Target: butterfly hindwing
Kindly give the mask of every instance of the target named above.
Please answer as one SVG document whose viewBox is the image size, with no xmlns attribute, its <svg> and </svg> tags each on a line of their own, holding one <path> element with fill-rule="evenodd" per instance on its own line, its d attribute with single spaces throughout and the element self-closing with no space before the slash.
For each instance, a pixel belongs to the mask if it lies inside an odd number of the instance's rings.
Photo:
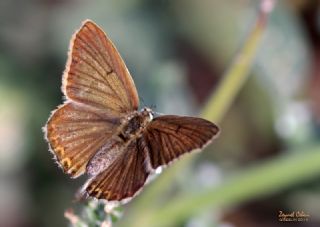
<svg viewBox="0 0 320 227">
<path fill-rule="evenodd" d="M 72 177 L 76 177 L 82 174 L 85 170 L 88 161 L 112 135 L 113 132 L 117 129 L 120 124 L 120 119 L 108 116 L 98 110 L 74 103 L 66 103 L 56 110 L 49 119 L 45 129 L 47 139 L 54 154 L 58 162 L 65 172 L 71 175 Z"/>
<path fill-rule="evenodd" d="M 121 201 L 133 197 L 144 185 L 149 174 L 149 169 L 148 171 L 146 160 L 148 160 L 147 156 L 148 154 L 147 147 L 143 146 L 142 141 L 140 139 L 130 142 L 128 146 L 123 147 L 122 154 L 110 164 L 107 168 L 97 175 L 92 177 L 87 183 L 83 189 L 83 193 L 96 198 L 100 199 L 104 199 L 110 201 Z"/>
<path fill-rule="evenodd" d="M 206 145 L 216 136 L 219 131 L 217 126 L 209 121 L 200 118 L 171 115 L 164 115 L 155 118 L 147 127 L 143 135 L 143 137 L 149 149 L 149 155 L 152 168 L 154 169 L 160 166 L 165 165 L 182 155 L 193 150 L 202 148 Z"/>
</svg>

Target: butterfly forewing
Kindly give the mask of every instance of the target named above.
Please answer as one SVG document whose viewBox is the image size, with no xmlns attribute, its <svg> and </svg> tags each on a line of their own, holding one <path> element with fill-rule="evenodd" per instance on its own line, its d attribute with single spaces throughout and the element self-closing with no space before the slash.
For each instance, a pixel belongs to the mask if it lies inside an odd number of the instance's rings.
<svg viewBox="0 0 320 227">
<path fill-rule="evenodd" d="M 193 150 L 202 148 L 206 145 L 216 136 L 219 131 L 218 127 L 214 124 L 206 120 L 200 118 L 171 115 L 162 115 L 164 116 L 157 117 L 149 124 L 143 135 L 144 140 L 148 147 L 150 160 L 152 168 L 154 169 L 160 166 L 165 165 L 182 155 Z"/>
<path fill-rule="evenodd" d="M 143 146 L 141 139 L 132 141 L 129 145 L 121 147 L 120 149 L 123 149 L 122 154 L 109 165 L 106 169 L 96 176 L 89 180 L 83 189 L 83 193 L 96 198 L 101 199 L 105 199 L 109 201 L 119 201 L 133 197 L 143 186 L 149 174 L 146 161 L 148 159 L 147 155 L 148 155 L 147 147 Z"/>
<path fill-rule="evenodd" d="M 64 171 L 74 177 L 78 176 L 84 172 L 88 161 L 96 152 L 109 139 L 120 124 L 120 118 L 112 117 L 99 112 L 98 110 L 74 103 L 67 103 L 60 107 L 53 114 L 49 120 L 46 128 L 47 134 L 47 138 L 50 144 L 51 148 Z"/>
<path fill-rule="evenodd" d="M 123 61 L 115 47 L 102 30 L 94 23 L 87 20 L 83 24 L 79 31 L 75 33 L 70 43 L 68 60 L 63 80 L 63 85 L 62 90 L 68 99 L 88 105 L 100 108 L 116 115 L 122 113 L 127 113 L 133 110 L 137 110 L 139 103 L 137 92 L 133 81 Z"/>
</svg>

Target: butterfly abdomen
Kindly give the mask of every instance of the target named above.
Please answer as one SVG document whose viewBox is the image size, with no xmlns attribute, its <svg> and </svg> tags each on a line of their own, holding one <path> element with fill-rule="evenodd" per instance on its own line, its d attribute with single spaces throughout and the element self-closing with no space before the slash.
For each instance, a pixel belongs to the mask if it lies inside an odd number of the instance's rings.
<svg viewBox="0 0 320 227">
<path fill-rule="evenodd" d="M 102 171 L 106 169 L 120 154 L 123 148 L 120 143 L 111 139 L 110 140 L 106 145 L 105 145 L 91 158 L 86 167 L 86 171 L 88 175 L 94 176 L 98 174 Z"/>
</svg>

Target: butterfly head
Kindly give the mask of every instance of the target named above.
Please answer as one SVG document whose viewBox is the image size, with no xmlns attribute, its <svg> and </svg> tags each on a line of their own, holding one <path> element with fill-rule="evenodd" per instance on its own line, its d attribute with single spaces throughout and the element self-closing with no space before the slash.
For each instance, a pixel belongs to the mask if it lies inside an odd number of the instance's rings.
<svg viewBox="0 0 320 227">
<path fill-rule="evenodd" d="M 154 116 L 152 109 L 148 108 L 149 107 L 145 107 L 141 109 L 140 113 L 144 118 L 148 119 L 149 122 L 153 120 Z"/>
</svg>

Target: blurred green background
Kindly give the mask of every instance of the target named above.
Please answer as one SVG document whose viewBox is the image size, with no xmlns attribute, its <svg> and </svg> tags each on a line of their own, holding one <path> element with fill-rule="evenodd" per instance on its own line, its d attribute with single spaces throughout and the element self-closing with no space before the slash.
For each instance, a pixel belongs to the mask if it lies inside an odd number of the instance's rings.
<svg viewBox="0 0 320 227">
<path fill-rule="evenodd" d="M 66 209 L 75 205 L 72 201 L 76 190 L 84 182 L 85 177 L 75 180 L 70 179 L 55 165 L 41 130 L 53 109 L 63 101 L 60 90 L 62 73 L 65 65 L 69 40 L 84 19 L 92 19 L 103 28 L 117 47 L 132 75 L 141 98 L 141 105 L 156 106 L 155 110 L 162 113 L 198 115 L 210 94 L 214 91 L 226 70 L 231 64 L 233 57 L 240 48 L 255 22 L 257 16 L 259 1 L 249 0 L 183 0 L 159 1 L 135 0 L 129 1 L 41 0 L 1 0 L 0 6 L 0 225 L 8 227 L 25 226 L 68 226 L 68 221 L 62 216 Z M 174 226 L 199 227 L 206 226 L 281 226 L 290 224 L 277 221 L 279 212 L 303 211 L 310 215 L 309 221 L 290 223 L 296 226 L 320 226 L 320 167 L 312 169 L 311 160 L 320 166 L 320 159 L 313 159 L 320 150 L 320 97 L 320 14 L 319 1 L 303 0 L 280 0 L 271 15 L 249 78 L 219 125 L 222 129 L 220 136 L 206 151 L 198 155 L 192 165 L 177 175 L 174 181 L 167 185 L 167 192 L 158 194 L 157 201 L 144 199 L 145 204 L 134 205 L 145 192 L 124 207 L 123 219 L 130 218 L 128 223 L 147 218 L 146 210 L 140 209 L 164 201 L 161 205 L 170 205 L 180 193 L 194 194 L 223 185 L 230 176 L 236 179 L 238 173 L 252 174 L 271 160 L 273 167 L 266 168 L 263 175 L 251 178 L 271 182 L 266 188 L 266 192 L 249 195 L 239 194 L 237 198 L 216 207 L 195 208 L 192 215 L 173 221 Z M 240 177 L 229 190 L 235 192 L 254 188 L 258 181 L 245 182 L 245 189 Z M 292 180 L 284 179 L 273 180 L 278 176 L 292 176 Z M 281 170 L 282 164 L 286 174 L 274 170 Z M 304 151 L 309 155 L 302 159 Z M 120 221 L 114 226 L 123 226 Z"/>
</svg>

